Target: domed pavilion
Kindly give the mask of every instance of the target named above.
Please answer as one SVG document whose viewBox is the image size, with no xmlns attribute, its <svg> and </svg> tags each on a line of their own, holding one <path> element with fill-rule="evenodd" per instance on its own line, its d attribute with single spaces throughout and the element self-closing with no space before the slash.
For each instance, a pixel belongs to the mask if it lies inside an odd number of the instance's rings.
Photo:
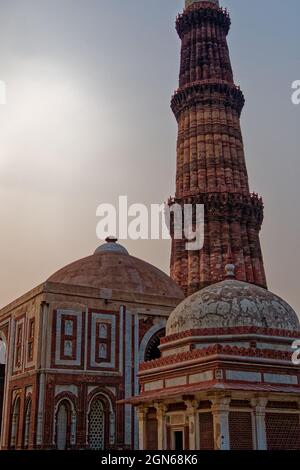
<svg viewBox="0 0 300 470">
<path fill-rule="evenodd" d="M 166 337 L 161 340 L 161 358 L 141 365 L 140 371 L 141 395 L 131 400 L 139 409 L 140 435 L 140 447 L 144 449 L 207 450 L 300 449 L 300 443 L 300 378 L 299 367 L 292 363 L 292 342 L 300 336 L 299 319 L 291 307 L 276 295 L 258 286 L 239 281 L 234 278 L 234 265 L 227 264 L 225 280 L 205 288 L 185 299 L 171 314 L 167 322 Z"/>
<path fill-rule="evenodd" d="M 138 430 L 136 413 L 131 405 L 118 405 L 117 401 L 139 393 L 137 373 L 140 363 L 161 356 L 158 347 L 160 338 L 164 336 L 167 318 L 176 305 L 183 299 L 183 292 L 172 279 L 154 266 L 132 256 L 114 238 L 108 238 L 106 243 L 98 248 L 93 255 L 74 262 L 55 273 L 45 282 L 0 311 L 0 337 L 6 346 L 6 361 L 4 374 L 5 380 L 0 398 L 3 403 L 1 445 L 3 449 L 126 449 L 138 447 Z"/>
</svg>

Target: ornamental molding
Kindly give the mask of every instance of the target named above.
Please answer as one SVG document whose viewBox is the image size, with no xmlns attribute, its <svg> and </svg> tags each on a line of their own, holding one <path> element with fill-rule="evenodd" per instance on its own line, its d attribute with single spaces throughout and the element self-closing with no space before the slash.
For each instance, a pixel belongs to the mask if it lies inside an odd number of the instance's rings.
<svg viewBox="0 0 300 470">
<path fill-rule="evenodd" d="M 206 348 L 180 353 L 169 356 L 163 357 L 159 359 L 141 364 L 140 368 L 140 372 L 149 371 L 158 368 L 182 363 L 193 360 L 204 358 L 208 358 L 212 356 L 225 355 L 239 357 L 271 359 L 281 361 L 291 361 L 291 356 L 290 352 L 267 349 L 246 348 L 234 346 L 225 346 L 218 344 Z"/>
<path fill-rule="evenodd" d="M 280 338 L 289 338 L 294 339 L 300 336 L 300 331 L 282 330 L 278 329 L 253 327 L 245 327 L 242 326 L 238 327 L 199 329 L 193 329 L 185 331 L 168 336 L 161 339 L 161 345 L 165 345 L 169 343 L 183 339 L 194 337 L 220 336 L 247 335 L 252 334 L 259 336 L 264 336 Z"/>
</svg>

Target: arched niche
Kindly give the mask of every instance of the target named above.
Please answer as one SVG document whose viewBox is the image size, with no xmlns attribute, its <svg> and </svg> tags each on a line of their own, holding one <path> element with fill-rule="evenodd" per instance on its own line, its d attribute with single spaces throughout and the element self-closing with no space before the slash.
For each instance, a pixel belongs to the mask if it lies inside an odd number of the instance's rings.
<svg viewBox="0 0 300 470">
<path fill-rule="evenodd" d="M 74 403 L 73 399 L 70 398 L 70 396 L 61 394 L 63 395 L 57 399 L 54 416 L 54 441 L 55 445 L 58 450 L 64 450 L 72 448 L 76 445 L 77 431 L 76 433 L 77 425 L 77 412 Z"/>
<path fill-rule="evenodd" d="M 160 340 L 165 334 L 166 321 L 162 321 L 157 323 L 150 328 L 147 332 L 142 339 L 140 346 L 139 353 L 139 363 L 144 363 L 142 362 L 148 361 L 152 359 L 156 359 L 160 357 L 160 352 L 158 348 L 159 344 L 160 344 Z"/>
<path fill-rule="evenodd" d="M 114 445 L 116 437 L 115 432 L 116 419 L 115 412 L 112 400 L 107 390 L 96 390 L 90 397 L 87 416 L 87 441 L 88 447 L 92 450 L 104 450 L 108 448 L 108 446 Z"/>
</svg>

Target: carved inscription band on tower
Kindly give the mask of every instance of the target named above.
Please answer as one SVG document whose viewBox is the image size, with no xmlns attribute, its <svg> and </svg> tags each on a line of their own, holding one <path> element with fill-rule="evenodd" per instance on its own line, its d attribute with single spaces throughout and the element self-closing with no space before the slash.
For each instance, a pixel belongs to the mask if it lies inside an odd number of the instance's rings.
<svg viewBox="0 0 300 470">
<path fill-rule="evenodd" d="M 244 104 L 244 95 L 234 82 L 227 41 L 227 36 L 231 24 L 228 12 L 219 7 L 219 1 L 186 1 L 186 7 L 183 13 L 177 17 L 176 28 L 182 42 L 179 87 L 173 96 L 171 106 L 178 123 L 176 194 L 169 204 L 205 204 L 205 239 L 204 248 L 200 251 L 186 251 L 185 240 L 175 240 L 172 231 L 171 276 L 183 289 L 187 296 L 208 285 L 221 281 L 224 277 L 224 268 L 226 264 L 228 249 L 232 251 L 237 279 L 266 287 L 266 281 L 259 235 L 263 219 L 263 201 L 257 194 L 250 193 L 240 122 L 240 117 Z"/>
</svg>

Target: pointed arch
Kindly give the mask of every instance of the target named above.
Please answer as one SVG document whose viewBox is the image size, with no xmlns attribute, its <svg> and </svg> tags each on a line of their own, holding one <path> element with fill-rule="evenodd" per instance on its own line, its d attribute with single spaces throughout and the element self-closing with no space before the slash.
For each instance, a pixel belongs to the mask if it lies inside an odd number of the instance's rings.
<svg viewBox="0 0 300 470">
<path fill-rule="evenodd" d="M 90 449 L 95 450 L 104 450 L 115 443 L 115 413 L 113 405 L 113 400 L 109 391 L 96 389 L 90 396 L 87 417 L 87 443 Z"/>
<path fill-rule="evenodd" d="M 140 344 L 139 357 L 139 362 L 142 363 L 147 360 L 151 360 L 151 354 L 156 356 L 159 352 L 158 348 L 160 337 L 164 336 L 166 324 L 165 319 L 156 324 L 151 327 L 144 336 Z M 151 353 L 151 342 L 153 348 Z"/>
<path fill-rule="evenodd" d="M 19 395 L 15 397 L 12 408 L 11 422 L 10 437 L 10 448 L 14 448 L 18 445 L 20 417 L 20 406 L 21 400 Z"/>
<path fill-rule="evenodd" d="M 89 446 L 91 450 L 105 450 L 105 444 L 106 438 L 105 440 L 106 425 L 105 420 L 106 422 L 105 410 L 103 402 L 100 396 L 96 396 L 93 400 L 90 407 L 89 414 Z"/>
<path fill-rule="evenodd" d="M 58 450 L 65 450 L 75 446 L 76 442 L 76 434 L 77 416 L 76 409 L 72 400 L 68 396 L 64 396 L 58 400 L 56 406 L 54 418 L 54 441 L 55 445 Z"/>
</svg>

